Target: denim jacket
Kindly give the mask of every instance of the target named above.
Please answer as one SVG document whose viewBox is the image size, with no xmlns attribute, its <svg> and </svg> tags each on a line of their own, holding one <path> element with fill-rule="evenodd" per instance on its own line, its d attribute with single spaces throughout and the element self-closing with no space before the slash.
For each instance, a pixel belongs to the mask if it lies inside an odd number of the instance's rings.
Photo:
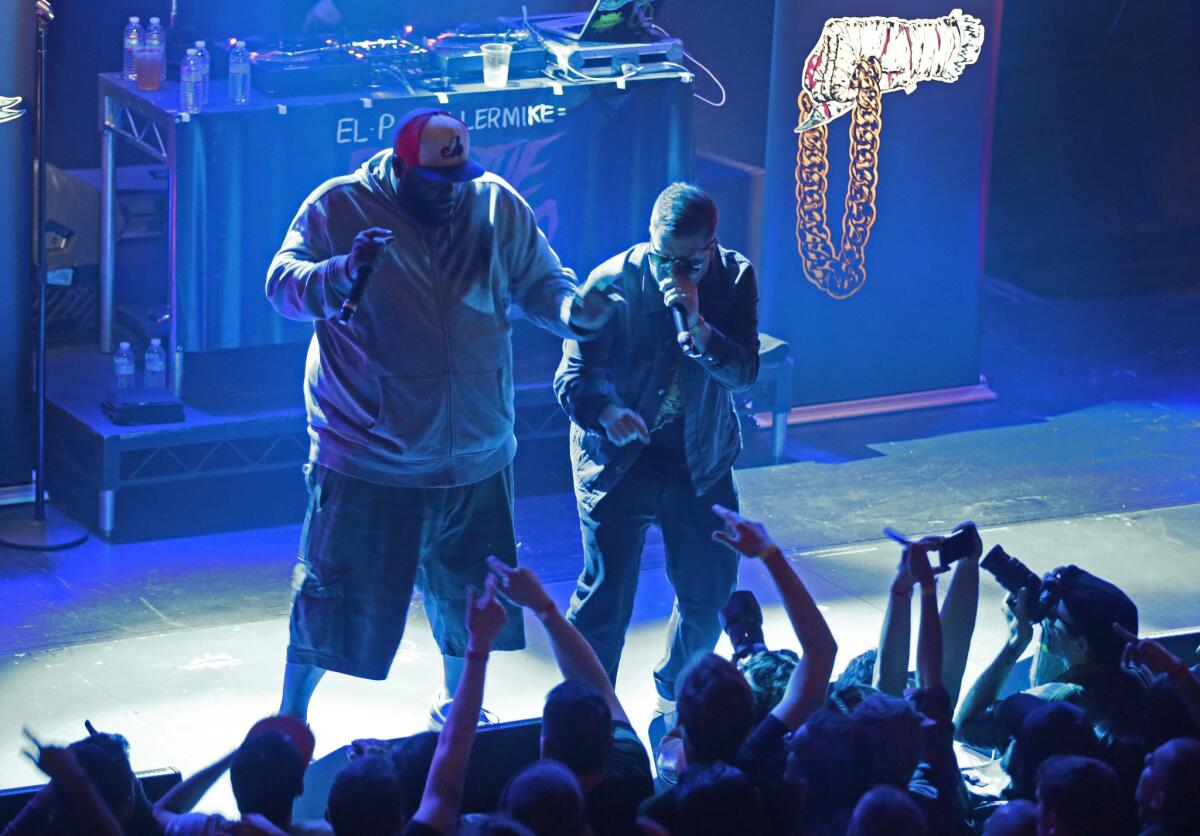
<svg viewBox="0 0 1200 836">
<path fill-rule="evenodd" d="M 571 421 L 571 454 L 577 499 L 590 512 L 630 468 L 644 445 L 636 441 L 620 448 L 609 442 L 597 418 L 609 403 L 635 410 L 650 427 L 677 371 L 684 401 L 685 451 L 693 486 L 698 496 L 710 489 L 732 466 L 741 449 L 741 431 L 731 392 L 746 391 L 755 381 L 759 367 L 757 319 L 758 291 L 753 267 L 740 253 L 720 247 L 698 286 L 701 314 L 714 331 L 703 356 L 694 359 L 684 355 L 677 343 L 673 320 L 647 264 L 648 243 L 639 244 L 607 260 L 593 271 L 592 279 L 614 278 L 612 287 L 627 301 L 589 342 L 566 339 L 554 386 L 558 400 Z"/>
</svg>

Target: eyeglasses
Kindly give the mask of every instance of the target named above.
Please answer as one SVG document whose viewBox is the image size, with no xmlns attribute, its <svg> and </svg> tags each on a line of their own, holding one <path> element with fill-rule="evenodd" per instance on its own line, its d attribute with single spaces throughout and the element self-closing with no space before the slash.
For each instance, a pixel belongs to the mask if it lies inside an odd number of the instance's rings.
<svg viewBox="0 0 1200 836">
<path fill-rule="evenodd" d="M 674 258 L 658 252 L 651 247 L 647 253 L 657 272 L 664 267 L 668 267 L 673 273 L 676 268 L 688 275 L 697 274 L 706 267 L 710 251 L 717 239 L 713 237 L 704 247 L 702 256 L 694 260 L 679 258 Z"/>
</svg>

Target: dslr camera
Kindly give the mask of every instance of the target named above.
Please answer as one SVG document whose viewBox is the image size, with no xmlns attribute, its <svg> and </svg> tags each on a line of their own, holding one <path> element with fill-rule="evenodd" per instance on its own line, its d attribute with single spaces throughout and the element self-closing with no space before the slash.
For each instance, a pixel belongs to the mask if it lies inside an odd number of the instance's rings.
<svg viewBox="0 0 1200 836">
<path fill-rule="evenodd" d="M 743 662 L 755 653 L 768 650 L 764 639 L 762 610 L 754 594 L 747 590 L 738 590 L 732 594 L 727 604 L 720 611 L 721 626 L 729 639 L 734 651 L 732 661 L 740 667 Z"/>
<path fill-rule="evenodd" d="M 1062 597 L 1062 573 L 1065 569 L 1057 569 L 1044 575 L 1040 578 L 1019 559 L 1008 554 L 1000 545 L 995 545 L 981 561 L 980 566 L 991 574 L 1002 587 L 1009 593 L 1013 601 L 1017 600 L 1020 589 L 1024 588 L 1028 590 L 1030 606 L 1029 616 L 1035 621 L 1042 621 Z"/>
</svg>

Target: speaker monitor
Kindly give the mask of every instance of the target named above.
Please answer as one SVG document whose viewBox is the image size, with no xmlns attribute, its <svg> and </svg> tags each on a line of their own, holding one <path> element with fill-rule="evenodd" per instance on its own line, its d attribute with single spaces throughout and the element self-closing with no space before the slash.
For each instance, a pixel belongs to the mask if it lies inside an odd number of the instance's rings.
<svg viewBox="0 0 1200 836">
<path fill-rule="evenodd" d="M 160 768 L 135 773 L 151 803 L 155 802 L 181 781 L 181 774 L 173 768 Z M 0 789 L 0 828 L 4 828 L 45 785 L 43 784 L 6 789 Z"/>
<path fill-rule="evenodd" d="M 519 768 L 540 758 L 541 718 L 537 718 L 480 728 L 473 746 L 468 768 L 462 808 L 463 813 L 489 812 L 496 809 L 502 792 L 509 779 Z M 293 805 L 293 820 L 319 820 L 324 818 L 329 791 L 335 777 L 350 761 L 351 746 L 342 746 L 311 764 L 305 774 L 304 792 Z"/>
</svg>

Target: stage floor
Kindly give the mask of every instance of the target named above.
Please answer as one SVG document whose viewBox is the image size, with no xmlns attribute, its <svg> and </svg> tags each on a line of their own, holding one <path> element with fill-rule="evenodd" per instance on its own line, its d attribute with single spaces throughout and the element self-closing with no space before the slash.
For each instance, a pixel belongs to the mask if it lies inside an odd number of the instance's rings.
<svg viewBox="0 0 1200 836">
<path fill-rule="evenodd" d="M 1195 466 L 1200 446 L 1200 335 L 1195 332 L 1200 296 L 1140 297 L 1134 300 L 1045 301 L 993 284 L 985 295 L 984 369 L 1000 397 L 992 403 L 791 429 L 785 465 L 765 466 L 769 432 L 750 438 L 738 474 L 746 513 L 767 522 L 824 608 L 840 644 L 838 667 L 875 643 L 897 549 L 879 537 L 884 524 L 915 534 L 944 531 L 968 517 L 979 523 L 987 546 L 998 541 L 1038 572 L 1073 561 L 1123 586 L 1140 606 L 1144 631 L 1200 625 L 1200 560 L 1200 483 Z M 22 723 L 46 740 L 78 738 L 85 718 L 129 737 L 138 769 L 172 765 L 188 773 L 234 747 L 253 720 L 276 709 L 298 525 L 173 540 L 113 545 L 94 540 L 70 552 L 46 555 L 0 551 L 0 743 L 0 787 L 37 782 L 36 771 L 19 753 Z M 393 737 L 422 727 L 440 664 L 424 619 L 415 616 L 390 679 L 381 685 L 332 675 L 316 694 L 311 718 L 321 754 L 357 736 Z M 544 442 L 526 446 L 518 457 L 518 527 L 523 559 L 547 579 L 557 601 L 566 603 L 581 557 L 563 445 Z M 617 690 L 641 730 L 654 706 L 649 672 L 660 654 L 670 604 L 659 539 L 651 537 L 643 563 L 638 602 Z M 528 652 L 499 655 L 489 675 L 488 705 L 505 720 L 533 716 L 558 676 L 539 626 L 532 622 Z M 1005 635 L 1000 589 L 985 575 L 968 680 L 988 662 Z M 741 577 L 765 604 L 769 644 L 795 646 L 761 567 L 745 561 Z M 226 783 L 210 801 L 220 809 L 233 809 Z"/>
</svg>

